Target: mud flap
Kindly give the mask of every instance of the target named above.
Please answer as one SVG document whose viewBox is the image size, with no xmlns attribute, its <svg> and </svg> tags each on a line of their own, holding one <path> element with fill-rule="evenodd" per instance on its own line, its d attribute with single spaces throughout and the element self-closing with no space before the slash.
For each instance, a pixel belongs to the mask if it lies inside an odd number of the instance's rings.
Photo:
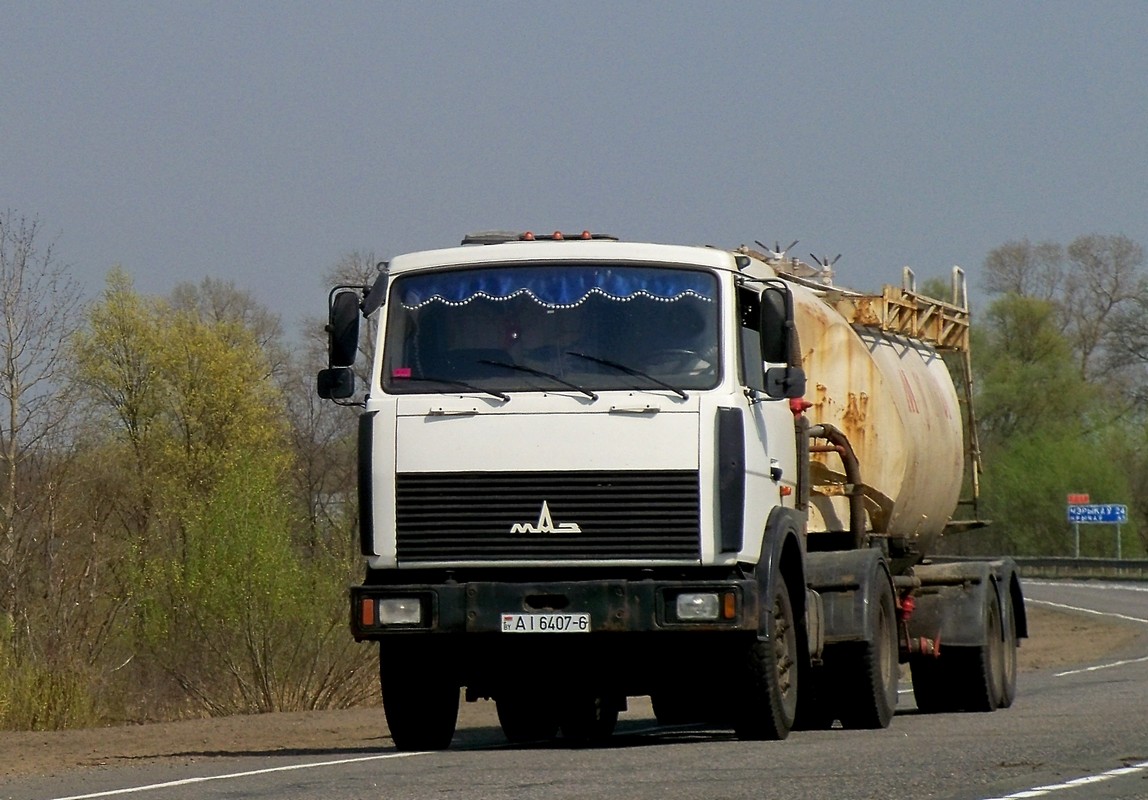
<svg viewBox="0 0 1148 800">
<path fill-rule="evenodd" d="M 994 572 L 989 562 L 954 562 L 948 563 L 917 565 L 913 570 L 913 575 L 921 580 L 921 588 L 915 593 L 916 607 L 908 622 L 908 633 L 911 640 L 921 637 L 939 640 L 943 651 L 944 646 L 977 647 L 986 644 L 985 609 L 988 592 L 997 592 L 999 582 L 994 580 Z M 1008 598 L 1001 596 L 1002 608 L 1007 607 Z"/>
<path fill-rule="evenodd" d="M 872 629 L 872 617 L 867 611 L 877 594 L 877 580 L 888 580 L 888 571 L 882 564 L 883 556 L 880 550 L 874 549 L 808 553 L 807 580 L 809 587 L 822 597 L 824 626 L 824 644 L 829 645 L 850 642 L 870 642 L 876 634 Z"/>
</svg>

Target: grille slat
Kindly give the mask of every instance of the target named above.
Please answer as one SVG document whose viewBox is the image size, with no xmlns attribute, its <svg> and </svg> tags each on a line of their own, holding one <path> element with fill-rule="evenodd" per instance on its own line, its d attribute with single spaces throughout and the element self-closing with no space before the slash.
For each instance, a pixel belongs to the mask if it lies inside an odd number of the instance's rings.
<svg viewBox="0 0 1148 800">
<path fill-rule="evenodd" d="M 698 559 L 700 524 L 697 471 L 584 471 L 580 472 L 480 473 L 401 473 L 396 478 L 397 559 L 401 562 L 610 559 L 643 560 Z M 544 530 L 543 502 L 549 511 L 552 530 Z M 562 525 L 577 524 L 579 531 L 564 530 Z"/>
</svg>

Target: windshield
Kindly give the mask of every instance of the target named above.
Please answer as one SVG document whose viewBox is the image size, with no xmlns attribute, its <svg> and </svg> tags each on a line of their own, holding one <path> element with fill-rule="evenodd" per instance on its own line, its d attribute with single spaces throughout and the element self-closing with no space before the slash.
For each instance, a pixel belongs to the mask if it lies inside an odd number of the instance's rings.
<svg viewBox="0 0 1148 800">
<path fill-rule="evenodd" d="M 460 387 L 489 392 L 544 391 L 576 391 L 592 396 L 595 391 L 629 389 L 661 391 L 711 388 L 718 380 L 717 278 L 712 273 L 691 269 L 605 264 L 502 266 L 405 275 L 393 281 L 384 348 L 383 389 L 390 393 L 457 393 Z"/>
</svg>

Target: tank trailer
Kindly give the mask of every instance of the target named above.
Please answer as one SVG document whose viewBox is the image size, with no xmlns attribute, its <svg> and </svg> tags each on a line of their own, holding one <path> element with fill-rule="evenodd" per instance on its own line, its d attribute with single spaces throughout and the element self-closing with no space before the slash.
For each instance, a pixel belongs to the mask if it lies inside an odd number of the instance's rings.
<svg viewBox="0 0 1148 800">
<path fill-rule="evenodd" d="M 911 270 L 877 296 L 836 287 L 828 259 L 812 265 L 780 252 L 623 242 L 601 234 L 545 235 L 493 232 L 467 236 L 459 247 L 400 255 L 384 265 L 371 286 L 336 286 L 329 296 L 329 366 L 318 375 L 319 396 L 361 408 L 357 430 L 359 541 L 366 575 L 350 592 L 351 631 L 357 640 L 378 642 L 383 706 L 396 747 L 403 750 L 446 749 L 454 734 L 460 702 L 493 699 L 504 735 L 513 743 L 561 737 L 588 744 L 610 736 L 628 698 L 649 695 L 659 724 L 701 723 L 731 728 L 743 740 L 783 739 L 795 728 L 886 728 L 896 708 L 900 665 L 908 663 L 920 712 L 987 711 L 1010 706 L 1016 693 L 1016 647 L 1028 628 L 1016 566 L 1011 560 L 946 560 L 930 556 L 939 537 L 976 523 L 953 519 L 963 493 L 976 497 L 978 457 L 969 378 L 969 320 L 963 273 L 954 267 L 953 297 L 947 302 L 918 294 Z M 360 322 L 375 322 L 364 398 L 355 401 Z"/>
</svg>

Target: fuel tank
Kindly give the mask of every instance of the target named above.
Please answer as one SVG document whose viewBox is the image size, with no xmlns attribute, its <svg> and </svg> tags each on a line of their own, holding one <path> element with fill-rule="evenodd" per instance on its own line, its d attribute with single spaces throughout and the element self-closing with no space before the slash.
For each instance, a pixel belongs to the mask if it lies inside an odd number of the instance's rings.
<svg viewBox="0 0 1148 800">
<path fill-rule="evenodd" d="M 838 452 L 814 452 L 811 456 L 810 537 L 824 531 L 849 530 L 849 491 L 863 492 L 867 531 L 912 540 L 921 554 L 928 553 L 959 501 L 964 470 L 964 438 L 958 397 L 950 372 L 936 349 L 928 342 L 885 330 L 866 316 L 855 299 L 794 285 L 795 314 L 807 384 L 806 400 L 812 404 L 805 414 L 813 425 L 828 423 L 845 433 L 859 462 L 861 487 L 852 486 L 846 477 L 842 460 Z M 814 450 L 822 450 L 823 440 L 813 440 Z"/>
</svg>

